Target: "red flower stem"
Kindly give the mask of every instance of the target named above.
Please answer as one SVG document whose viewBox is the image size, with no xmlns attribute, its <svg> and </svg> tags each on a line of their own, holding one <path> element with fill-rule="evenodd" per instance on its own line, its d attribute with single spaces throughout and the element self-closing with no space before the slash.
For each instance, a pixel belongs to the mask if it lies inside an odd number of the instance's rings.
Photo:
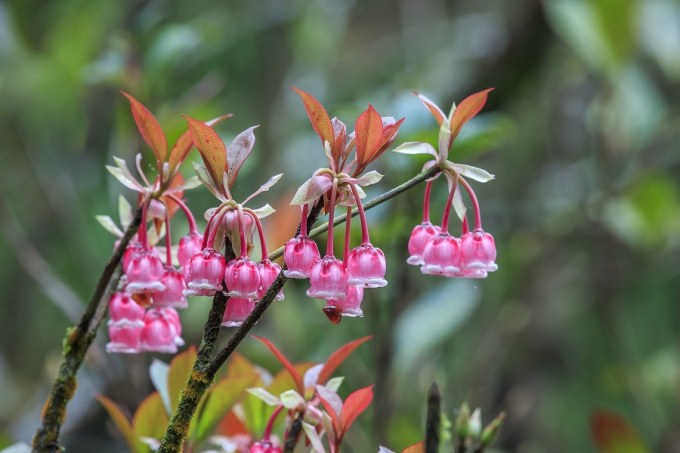
<svg viewBox="0 0 680 453">
<path fill-rule="evenodd" d="M 165 234 L 166 250 L 166 264 L 165 262 L 166 267 L 172 267 L 171 239 L 170 220 L 169 208 L 165 202 L 162 203 L 166 206 L 165 213 L 165 220 L 166 230 Z"/>
<path fill-rule="evenodd" d="M 472 201 L 475 213 L 475 230 L 481 230 L 482 228 L 481 215 L 480 208 L 477 197 L 471 187 L 465 179 L 458 175 L 458 179 L 465 188 L 469 195 Z"/>
<path fill-rule="evenodd" d="M 185 214 L 189 223 L 190 233 L 194 234 L 198 233 L 196 224 L 194 216 L 184 202 L 178 197 L 172 194 L 165 194 L 170 198 L 176 203 L 178 204 Z"/>
<path fill-rule="evenodd" d="M 337 181 L 335 178 L 331 191 L 331 196 L 329 210 L 329 223 L 328 234 L 327 247 L 326 256 L 334 256 L 333 245 L 333 223 L 335 206 L 337 191 Z"/>
<path fill-rule="evenodd" d="M 368 231 L 366 218 L 364 209 L 357 190 L 355 185 L 350 183 L 350 186 L 358 208 L 361 225 L 362 231 L 362 245 L 370 245 L 369 233 Z"/>
<path fill-rule="evenodd" d="M 344 246 L 343 263 L 346 270 L 347 267 L 347 262 L 350 248 L 351 228 L 351 209 L 352 211 L 351 205 L 347 207 L 346 221 L 345 240 Z"/>
<path fill-rule="evenodd" d="M 298 236 L 302 236 L 303 237 L 307 236 L 307 223 L 306 221 L 308 213 L 308 203 L 307 203 L 302 206 L 302 214 L 300 226 L 300 232 Z"/>
<path fill-rule="evenodd" d="M 215 209 L 215 210 L 208 221 L 206 228 L 204 232 L 203 237 L 202 250 L 206 249 L 208 245 L 210 233 L 212 233 L 213 228 L 213 222 L 217 214 L 220 212 L 221 208 L 219 207 Z"/>
<path fill-rule="evenodd" d="M 272 415 L 269 419 L 264 432 L 263 437 L 263 441 L 268 442 L 269 442 L 271 433 L 273 426 L 275 420 L 283 408 L 284 407 L 283 405 L 279 405 L 274 411 Z"/>
<path fill-rule="evenodd" d="M 146 226 L 147 222 L 147 215 L 148 207 L 150 203 L 150 199 L 142 199 L 142 214 L 140 227 L 138 233 L 138 238 L 140 242 L 144 248 L 148 247 L 147 228 Z"/>
<path fill-rule="evenodd" d="M 249 213 L 253 218 L 257 227 L 261 246 L 261 261 L 268 260 L 268 254 L 265 237 L 263 228 L 261 223 L 258 217 L 252 210 L 248 208 L 244 208 L 244 211 Z"/>
<path fill-rule="evenodd" d="M 239 221 L 239 226 L 240 248 L 240 258 L 245 258 L 248 256 L 247 251 L 247 247 L 245 231 L 245 220 L 242 206 L 239 204 L 237 204 L 237 209 Z"/>
<path fill-rule="evenodd" d="M 434 181 L 428 181 L 426 185 L 424 198 L 423 217 L 423 223 L 430 223 L 430 200 L 431 188 Z"/>
<path fill-rule="evenodd" d="M 464 216 L 462 223 L 462 235 L 469 233 L 469 227 L 468 223 L 467 216 Z"/>
<path fill-rule="evenodd" d="M 453 198 L 458 187 L 457 183 L 454 183 L 450 191 L 449 195 L 447 199 L 447 203 L 444 211 L 441 228 L 441 233 L 448 233 L 448 227 L 450 212 L 452 205 Z"/>
<path fill-rule="evenodd" d="M 216 237 L 217 232 L 225 214 L 227 211 L 226 207 L 215 211 L 209 223 L 210 227 L 210 232 L 206 242 L 203 248 L 209 247 L 214 249 L 214 245 Z"/>
</svg>

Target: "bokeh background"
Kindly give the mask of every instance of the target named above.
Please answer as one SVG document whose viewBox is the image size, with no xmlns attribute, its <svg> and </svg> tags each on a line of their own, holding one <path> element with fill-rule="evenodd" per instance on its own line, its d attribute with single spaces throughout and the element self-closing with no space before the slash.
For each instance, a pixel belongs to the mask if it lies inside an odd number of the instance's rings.
<svg viewBox="0 0 680 453">
<path fill-rule="evenodd" d="M 2 0 L 0 8 L 0 447 L 31 438 L 61 356 L 61 338 L 79 316 L 115 240 L 93 219 L 97 213 L 116 217 L 118 196 L 135 197 L 104 170 L 114 155 L 131 162 L 138 151 L 150 162 L 150 151 L 140 138 L 121 90 L 131 93 L 154 113 L 172 142 L 186 129 L 180 113 L 205 120 L 230 111 L 237 114 L 217 128 L 226 140 L 258 123 L 256 148 L 240 175 L 235 195 L 243 198 L 274 173 L 286 173 L 275 189 L 258 198 L 282 209 L 266 221 L 273 248 L 293 233 L 287 204 L 295 188 L 326 160 L 292 85 L 312 94 L 349 126 L 369 102 L 383 115 L 407 118 L 396 141 L 436 140 L 436 124 L 411 91 L 423 92 L 447 110 L 451 103 L 481 89 L 495 87 L 483 112 L 463 129 L 450 158 L 487 169 L 497 180 L 474 186 L 481 201 L 485 228 L 496 237 L 499 271 L 482 281 L 427 277 L 406 263 L 409 232 L 420 220 L 423 185 L 369 213 L 373 240 L 389 257 L 388 287 L 366 292 L 363 317 L 331 325 L 321 311 L 321 302 L 305 298 L 303 282 L 287 285 L 285 301 L 276 303 L 255 330 L 273 341 L 295 362 L 321 360 L 343 343 L 368 334 L 376 336 L 339 369 L 347 377 L 341 394 L 375 383 L 376 399 L 349 434 L 346 452 L 373 452 L 382 444 L 396 451 L 422 439 L 425 391 L 433 379 L 439 383 L 449 419 L 463 400 L 483 409 L 485 423 L 503 408 L 509 415 L 496 451 L 533 452 L 593 452 L 589 418 L 597 407 L 616 411 L 634 424 L 651 451 L 680 451 L 680 152 L 680 3 L 672 0 L 450 0 L 351 1 L 259 0 L 192 1 Z M 147 371 L 154 354 L 127 356 L 105 354 L 106 332 L 101 332 L 83 370 L 62 436 L 69 452 L 122 452 L 121 438 L 92 394 L 99 391 L 131 410 L 153 389 Z M 369 198 L 417 174 L 424 160 L 389 152 L 372 167 L 386 175 Z M 182 315 L 187 343 L 197 343 L 210 301 L 198 297 Z M 240 352 L 274 373 L 281 368 L 261 344 L 248 339 Z M 197 217 L 214 202 L 207 190 L 199 187 L 186 195 Z M 434 189 L 433 216 L 441 216 L 446 187 L 440 180 Z M 180 219 L 174 228 L 176 239 L 186 233 Z"/>
</svg>

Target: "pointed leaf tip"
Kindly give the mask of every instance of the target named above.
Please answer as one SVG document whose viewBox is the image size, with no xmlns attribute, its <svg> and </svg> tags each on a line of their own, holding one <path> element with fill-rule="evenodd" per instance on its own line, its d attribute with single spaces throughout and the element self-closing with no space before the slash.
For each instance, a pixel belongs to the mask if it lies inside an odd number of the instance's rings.
<svg viewBox="0 0 680 453">
<path fill-rule="evenodd" d="M 161 170 L 167 156 L 168 148 L 166 137 L 161 127 L 155 118 L 147 108 L 128 93 L 121 91 L 122 94 L 130 101 L 132 113 L 138 128 L 145 141 L 152 149 L 156 157 L 159 170 Z"/>
<path fill-rule="evenodd" d="M 294 379 L 299 393 L 303 393 L 304 391 L 302 378 L 296 369 L 278 349 L 272 342 L 262 337 L 252 335 L 252 337 L 258 340 L 264 344 L 274 355 L 279 361 L 286 369 Z"/>
<path fill-rule="evenodd" d="M 326 140 L 330 143 L 335 143 L 335 138 L 334 129 L 329 116 L 324 107 L 314 97 L 307 93 L 294 87 L 289 87 L 299 94 L 302 98 L 306 111 L 314 129 L 321 139 L 323 144 Z"/>
<path fill-rule="evenodd" d="M 452 114 L 450 120 L 450 124 L 451 136 L 450 141 L 454 140 L 460 131 L 464 124 L 477 114 L 483 107 L 487 101 L 488 93 L 495 88 L 490 88 L 473 94 L 464 99 L 455 109 Z"/>
<path fill-rule="evenodd" d="M 217 188 L 222 188 L 223 174 L 228 171 L 227 162 L 227 149 L 218 134 L 208 125 L 192 118 L 182 115 L 188 122 L 189 129 L 194 143 L 198 149 L 204 162 L 210 176 Z"/>
<path fill-rule="evenodd" d="M 332 354 L 329 357 L 319 375 L 317 383 L 322 385 L 326 383 L 333 373 L 347 358 L 358 346 L 373 338 L 373 336 L 367 336 L 350 342 L 341 347 Z"/>
</svg>

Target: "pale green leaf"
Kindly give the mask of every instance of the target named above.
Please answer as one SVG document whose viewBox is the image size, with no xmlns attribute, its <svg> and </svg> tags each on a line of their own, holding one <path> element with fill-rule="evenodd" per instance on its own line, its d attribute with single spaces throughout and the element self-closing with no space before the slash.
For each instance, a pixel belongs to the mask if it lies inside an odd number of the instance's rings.
<svg viewBox="0 0 680 453">
<path fill-rule="evenodd" d="M 115 223 L 109 216 L 98 215 L 94 217 L 107 231 L 111 233 L 118 238 L 122 238 L 124 234 L 118 227 Z"/>
<path fill-rule="evenodd" d="M 257 388 L 247 388 L 247 392 L 260 399 L 270 406 L 277 406 L 281 404 L 281 400 L 263 388 L 259 387 Z"/>
<path fill-rule="evenodd" d="M 308 423 L 303 421 L 302 423 L 304 431 L 307 437 L 310 441 L 313 448 L 316 453 L 326 453 L 325 447 L 324 447 L 320 437 L 316 430 L 314 426 Z"/>
<path fill-rule="evenodd" d="M 405 154 L 429 154 L 435 157 L 438 156 L 437 152 L 432 145 L 428 143 L 418 142 L 406 142 L 401 145 L 393 150 L 395 152 Z"/>
</svg>

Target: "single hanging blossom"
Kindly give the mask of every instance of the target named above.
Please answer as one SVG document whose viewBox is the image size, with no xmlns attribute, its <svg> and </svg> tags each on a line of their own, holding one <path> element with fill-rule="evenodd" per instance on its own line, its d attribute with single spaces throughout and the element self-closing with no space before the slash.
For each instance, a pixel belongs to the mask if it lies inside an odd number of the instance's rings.
<svg viewBox="0 0 680 453">
<path fill-rule="evenodd" d="M 110 341 L 106 346 L 107 352 L 130 353 L 139 353 L 141 332 L 144 326 L 143 320 L 145 312 L 144 308 L 137 304 L 128 293 L 121 292 L 115 292 L 109 303 L 109 307 L 110 319 L 108 323 Z"/>
<path fill-rule="evenodd" d="M 216 291 L 223 291 L 222 283 L 226 267 L 226 263 L 223 255 L 211 248 L 207 248 L 202 251 L 195 254 L 184 266 L 184 279 L 188 289 L 184 289 L 184 294 L 188 296 L 213 296 Z"/>
<path fill-rule="evenodd" d="M 252 311 L 255 306 L 255 302 L 247 298 L 243 298 L 231 297 L 227 302 L 226 310 L 223 316 L 222 326 L 227 327 L 239 327 Z"/>
</svg>

